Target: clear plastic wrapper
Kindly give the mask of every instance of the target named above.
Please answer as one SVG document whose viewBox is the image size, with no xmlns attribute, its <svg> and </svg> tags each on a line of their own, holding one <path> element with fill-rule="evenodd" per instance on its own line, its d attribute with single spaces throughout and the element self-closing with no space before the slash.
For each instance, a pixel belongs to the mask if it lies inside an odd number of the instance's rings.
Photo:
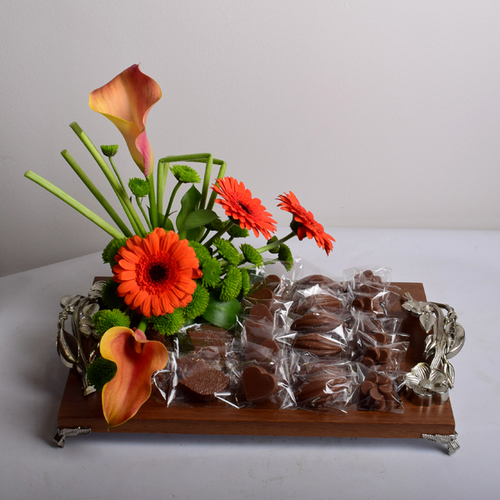
<svg viewBox="0 0 500 500">
<path fill-rule="evenodd" d="M 335 412 L 344 413 L 352 408 L 352 399 L 356 389 L 359 385 L 358 374 L 349 363 L 334 364 L 322 362 L 310 363 L 303 366 L 299 374 L 294 378 L 293 389 L 295 403 L 297 408 L 325 412 Z"/>
<path fill-rule="evenodd" d="M 358 410 L 404 413 L 404 407 L 398 392 L 398 385 L 397 380 L 400 375 L 396 372 L 391 372 L 381 373 L 361 367 L 362 381 L 356 393 L 357 406 Z"/>
</svg>

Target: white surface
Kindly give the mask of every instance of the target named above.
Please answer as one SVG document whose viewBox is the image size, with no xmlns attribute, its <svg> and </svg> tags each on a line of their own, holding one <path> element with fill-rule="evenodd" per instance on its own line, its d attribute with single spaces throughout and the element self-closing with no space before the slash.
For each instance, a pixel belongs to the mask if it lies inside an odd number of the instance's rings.
<svg viewBox="0 0 500 500">
<path fill-rule="evenodd" d="M 0 276 L 98 251 L 107 243 L 106 235 L 23 176 L 26 169 L 34 170 L 98 212 L 103 213 L 58 152 L 67 148 L 96 184 L 115 202 L 100 172 L 68 125 L 76 120 L 97 144 L 119 143 L 121 150 L 116 160 L 125 179 L 140 174 L 129 157 L 120 134 L 108 120 L 88 109 L 88 94 L 132 64 L 141 62 L 143 71 L 157 80 L 163 90 L 163 98 L 148 114 L 147 132 L 157 159 L 170 154 L 209 152 L 228 162 L 228 173 L 246 184 L 283 225 L 289 220 L 276 206 L 275 196 L 291 189 L 324 226 L 500 229 L 499 167 L 500 147 L 500 47 L 498 29 L 500 2 L 489 0 L 350 1 L 342 0 L 188 0 L 125 0 L 47 1 L 20 0 L 1 2 L 0 35 L 2 78 L 0 134 L 0 229 L 1 235 Z"/>
<path fill-rule="evenodd" d="M 181 499 L 297 499 L 366 498 L 373 499 L 406 498 L 497 499 L 500 486 L 498 469 L 500 394 L 498 355 L 500 348 L 498 325 L 498 303 L 500 231 L 372 230 L 329 228 L 337 240 L 334 252 L 328 259 L 312 242 L 291 241 L 294 252 L 316 263 L 324 273 L 339 276 L 343 269 L 355 266 L 384 266 L 392 268 L 394 281 L 423 281 L 428 299 L 448 303 L 455 309 L 467 335 L 465 348 L 453 361 L 457 374 L 457 382 L 451 397 L 461 449 L 454 455 L 446 456 L 443 448 L 423 440 L 399 440 L 157 435 L 115 435 L 97 434 L 68 439 L 65 449 L 54 448 L 50 443 L 55 430 L 56 418 L 67 372 L 56 356 L 54 343 L 60 296 L 87 292 L 93 276 L 108 272 L 96 254 L 0 278 L 2 341 L 0 351 L 0 438 L 1 442 L 0 475 L 0 499 L 22 499 Z"/>
</svg>

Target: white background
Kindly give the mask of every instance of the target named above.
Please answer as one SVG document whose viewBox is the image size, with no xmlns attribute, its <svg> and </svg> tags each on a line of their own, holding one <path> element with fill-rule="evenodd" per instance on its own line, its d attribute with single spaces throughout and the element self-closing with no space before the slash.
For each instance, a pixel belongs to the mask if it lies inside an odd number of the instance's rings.
<svg viewBox="0 0 500 500">
<path fill-rule="evenodd" d="M 25 170 L 32 169 L 101 214 L 101 210 L 58 153 L 67 148 L 99 187 L 105 186 L 104 178 L 68 125 L 76 120 L 96 144 L 120 143 L 121 147 L 117 162 L 125 178 L 141 174 L 130 159 L 122 138 L 109 121 L 88 109 L 88 94 L 132 64 L 142 62 L 141 69 L 161 85 L 164 97 L 149 113 L 147 132 L 157 157 L 207 151 L 228 162 L 228 174 L 244 182 L 283 226 L 288 223 L 288 215 L 276 208 L 275 196 L 291 189 L 324 226 L 477 229 L 500 229 L 499 165 L 500 149 L 500 2 L 478 0 L 382 1 L 216 0 L 209 1 L 131 0 L 47 0 L 42 2 L 19 0 L 1 3 L 0 12 L 1 111 L 0 154 L 0 275 L 5 275 L 101 250 L 109 236 L 23 176 Z"/>
</svg>

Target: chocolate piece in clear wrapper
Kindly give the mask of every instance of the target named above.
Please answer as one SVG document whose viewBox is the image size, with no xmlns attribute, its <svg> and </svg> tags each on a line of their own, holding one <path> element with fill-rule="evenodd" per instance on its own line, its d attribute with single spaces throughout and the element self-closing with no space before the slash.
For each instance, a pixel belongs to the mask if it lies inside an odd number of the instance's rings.
<svg viewBox="0 0 500 500">
<path fill-rule="evenodd" d="M 229 386 L 229 378 L 219 369 L 206 362 L 202 359 L 197 359 L 189 356 L 187 357 L 179 358 L 178 362 L 179 386 L 184 392 L 188 396 L 193 399 L 206 402 L 215 400 L 218 393 L 223 392 Z"/>
<path fill-rule="evenodd" d="M 314 313 L 314 312 L 305 315 L 295 320 L 290 327 L 292 331 L 295 331 L 299 333 L 305 333 L 310 332 L 319 333 L 330 332 L 342 326 L 343 322 L 338 317 L 328 313 Z"/>
<path fill-rule="evenodd" d="M 291 313 L 302 316 L 313 310 L 336 311 L 343 308 L 343 302 L 338 298 L 333 295 L 326 293 L 316 293 L 318 294 L 313 294 L 306 297 L 300 297 L 294 300 L 294 302 L 291 308 Z"/>
<path fill-rule="evenodd" d="M 269 372 L 261 366 L 253 365 L 244 368 L 242 375 L 242 384 L 246 399 L 251 402 L 261 401 L 267 399 L 277 393 L 279 388 L 277 376 Z"/>
<path fill-rule="evenodd" d="M 203 355 L 209 357 L 216 356 L 225 357 L 227 353 L 227 348 L 230 343 L 232 338 L 226 330 L 209 324 L 202 324 L 187 329 L 187 333 L 190 339 L 196 353 L 203 353 Z"/>
<path fill-rule="evenodd" d="M 343 351 L 343 350 L 337 339 L 332 338 L 331 336 L 318 333 L 307 333 L 305 334 L 297 335 L 292 345 L 294 349 L 302 350 L 321 357 L 326 356 L 330 357 L 340 355 Z"/>
<path fill-rule="evenodd" d="M 366 374 L 365 379 L 361 384 L 359 388 L 359 397 L 358 408 L 362 410 L 377 411 L 403 412 L 403 405 L 390 376 L 386 374 L 371 371 Z"/>
</svg>

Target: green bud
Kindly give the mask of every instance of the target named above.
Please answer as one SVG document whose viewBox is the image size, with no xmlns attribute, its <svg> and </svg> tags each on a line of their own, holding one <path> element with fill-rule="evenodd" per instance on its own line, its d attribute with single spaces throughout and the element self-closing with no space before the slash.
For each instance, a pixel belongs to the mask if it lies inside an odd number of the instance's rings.
<svg viewBox="0 0 500 500">
<path fill-rule="evenodd" d="M 136 197 L 141 198 L 147 196 L 149 193 L 149 183 L 143 179 L 137 178 L 130 178 L 128 185 L 131 191 Z"/>
<path fill-rule="evenodd" d="M 110 158 L 116 155 L 118 151 L 118 145 L 101 145 L 101 150 L 104 156 Z"/>
</svg>

